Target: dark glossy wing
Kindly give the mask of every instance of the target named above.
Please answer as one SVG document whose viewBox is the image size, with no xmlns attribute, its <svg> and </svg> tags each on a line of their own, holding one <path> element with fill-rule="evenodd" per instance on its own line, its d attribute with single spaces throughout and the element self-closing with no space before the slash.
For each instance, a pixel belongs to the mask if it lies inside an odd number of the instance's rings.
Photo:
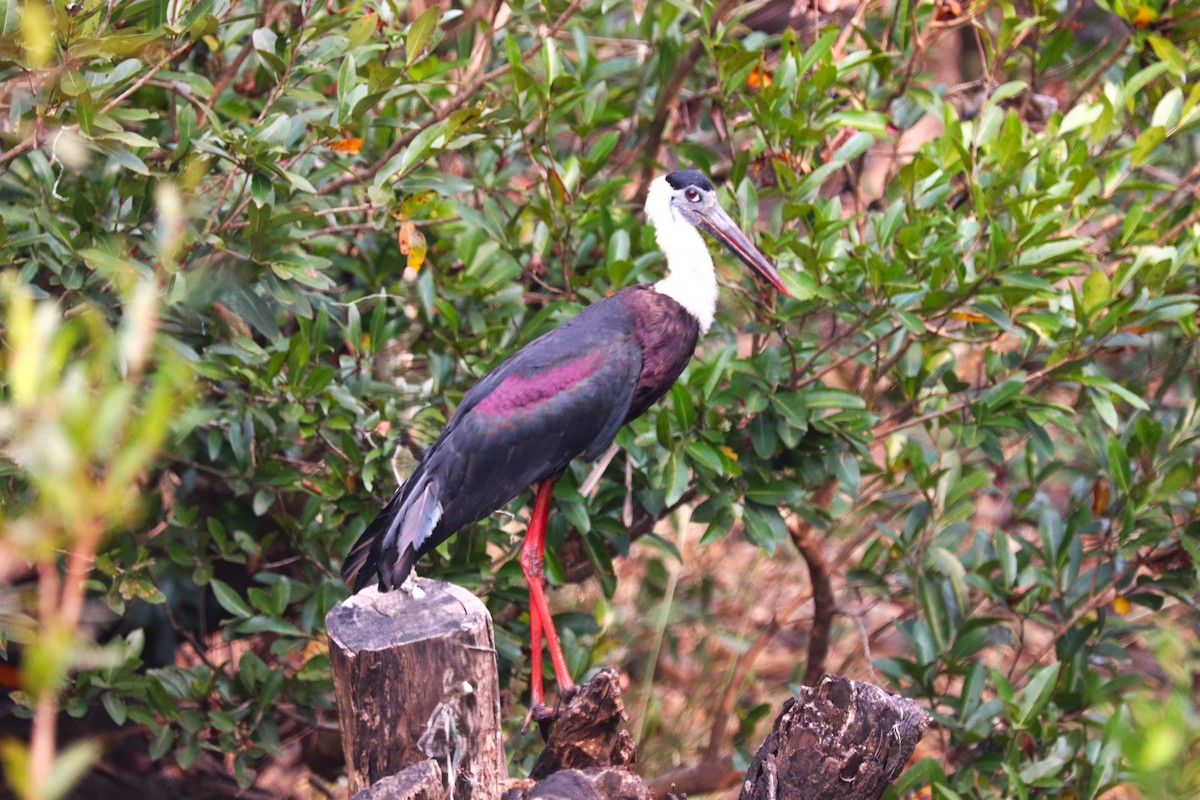
<svg viewBox="0 0 1200 800">
<path fill-rule="evenodd" d="M 593 304 L 571 320 L 527 345 L 488 374 L 466 396 L 425 458 L 360 539 L 346 559 L 342 574 L 355 584 L 355 592 L 378 574 L 383 589 L 402 583 L 416 559 L 462 527 L 486 516 L 538 481 L 560 473 L 577 455 L 593 459 L 607 448 L 627 416 L 643 362 L 632 312 L 620 293 Z"/>
<path fill-rule="evenodd" d="M 460 485 L 459 493 L 445 504 L 442 525 L 447 534 L 492 512 L 539 480 L 560 473 L 574 457 L 595 458 L 606 449 L 625 420 L 642 365 L 641 351 L 633 324 L 619 307 L 608 308 L 615 297 L 596 303 L 571 320 L 529 344 L 487 376 L 466 397 L 427 459 L 431 471 Z"/>
</svg>

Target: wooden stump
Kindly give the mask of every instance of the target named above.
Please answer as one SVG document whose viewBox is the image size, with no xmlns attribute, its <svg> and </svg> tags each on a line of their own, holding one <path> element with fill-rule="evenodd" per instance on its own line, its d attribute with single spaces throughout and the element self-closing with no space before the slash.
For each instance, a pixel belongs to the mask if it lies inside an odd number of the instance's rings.
<svg viewBox="0 0 1200 800">
<path fill-rule="evenodd" d="M 826 676 L 814 687 L 804 687 L 799 697 L 788 700 L 749 768 L 739 800 L 764 800 L 778 798 L 803 798 L 807 800 L 876 800 L 900 774 L 930 722 L 929 716 L 909 699 L 889 693 L 873 685 L 837 676 Z"/>
<path fill-rule="evenodd" d="M 436 761 L 429 759 L 408 767 L 398 774 L 387 777 L 353 795 L 352 800 L 441 800 L 446 797 L 447 791 L 443 786 L 442 773 Z"/>
<path fill-rule="evenodd" d="M 653 794 L 641 778 L 633 774 L 636 760 L 636 747 L 629 733 L 621 728 L 625 715 L 617 671 L 604 668 L 576 691 L 551 727 L 546 746 L 534 764 L 529 780 L 514 781 L 501 800 L 652 800 Z"/>
<path fill-rule="evenodd" d="M 399 589 L 382 594 L 370 588 L 333 607 L 326 619 L 334 684 L 347 769 L 352 793 L 429 759 L 436 761 L 447 786 L 452 786 L 455 800 L 496 800 L 505 775 L 494 637 L 490 615 L 483 604 L 466 589 L 442 582 L 417 579 L 413 595 Z"/>
</svg>

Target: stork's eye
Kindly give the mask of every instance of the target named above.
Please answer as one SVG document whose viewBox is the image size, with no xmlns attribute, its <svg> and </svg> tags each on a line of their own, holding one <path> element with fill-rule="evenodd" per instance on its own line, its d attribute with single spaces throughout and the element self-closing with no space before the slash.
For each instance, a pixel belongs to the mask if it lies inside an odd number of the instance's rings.
<svg viewBox="0 0 1200 800">
<path fill-rule="evenodd" d="M 700 193 L 695 187 L 688 187 L 685 191 L 685 196 L 687 200 L 694 203 L 700 201 Z"/>
</svg>

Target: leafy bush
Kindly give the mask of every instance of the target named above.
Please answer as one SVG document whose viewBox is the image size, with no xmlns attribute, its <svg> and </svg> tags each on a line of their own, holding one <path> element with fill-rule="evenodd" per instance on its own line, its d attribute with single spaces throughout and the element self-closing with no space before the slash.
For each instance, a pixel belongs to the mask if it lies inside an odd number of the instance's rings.
<svg viewBox="0 0 1200 800">
<path fill-rule="evenodd" d="M 89 576 L 90 596 L 112 614 L 104 650 L 72 655 L 77 619 L 13 593 L 2 641 L 21 645 L 24 708 L 58 702 L 78 716 L 99 701 L 115 723 L 145 726 L 152 754 L 189 766 L 205 751 L 230 755 L 240 782 L 330 707 L 323 616 L 344 595 L 339 562 L 381 500 L 472 384 L 509 352 L 611 290 L 659 276 L 662 266 L 637 200 L 660 165 L 693 164 L 714 175 L 732 212 L 782 266 L 794 297 L 763 309 L 752 286 L 727 271 L 718 324 L 669 398 L 618 436 L 630 487 L 613 470 L 593 498 L 577 491 L 590 467 L 578 464 L 560 485 L 550 533 L 552 581 L 574 576 L 574 531 L 611 596 L 611 555 L 683 506 L 711 544 L 734 532 L 770 552 L 807 526 L 827 550 L 840 609 L 887 601 L 889 621 L 868 642 L 898 629 L 906 643 L 873 659 L 891 685 L 925 701 L 940 723 L 940 751 L 906 778 L 939 797 L 1096 796 L 1196 750 L 1195 699 L 1135 664 L 1179 664 L 1196 598 L 1196 309 L 1198 92 L 1185 82 L 1200 67 L 1188 5 L 1033 4 L 960 9 L 955 2 L 874 4 L 778 33 L 750 29 L 733 3 L 648 4 L 641 16 L 616 3 L 467 4 L 463 10 L 356 3 L 27 3 L 4 6 L 0 258 L 10 272 L 4 334 L 5 552 L 37 563 L 38 592 L 55 593 L 58 553 L 104 542 Z M 496 613 L 524 596 L 516 563 L 493 564 L 515 545 L 499 524 L 447 542 L 426 569 L 484 593 Z M 568 658 L 578 674 L 600 659 L 615 635 L 585 613 L 562 616 Z M 7 775 L 27 797 L 60 795 L 35 736 L 34 750 L 6 744 Z M 505 679 L 521 689 L 526 621 L 501 612 L 497 639 Z M 925 70 L 930 51 L 958 41 L 971 53 L 961 85 L 945 85 Z M 38 462 L 29 412 L 54 433 L 54 459 Z M 34 352 L 47 352 L 35 394 L 23 388 Z M 1145 731 L 1185 731 L 1153 746 L 1136 743 Z M 860 633 L 851 625 L 834 635 L 852 650 Z M 830 503 L 814 502 L 813 488 L 836 484 Z M 747 743 L 763 710 L 744 712 Z M 92 751 L 63 755 L 83 769 Z M 1149 702 L 1170 697 L 1160 720 Z"/>
</svg>

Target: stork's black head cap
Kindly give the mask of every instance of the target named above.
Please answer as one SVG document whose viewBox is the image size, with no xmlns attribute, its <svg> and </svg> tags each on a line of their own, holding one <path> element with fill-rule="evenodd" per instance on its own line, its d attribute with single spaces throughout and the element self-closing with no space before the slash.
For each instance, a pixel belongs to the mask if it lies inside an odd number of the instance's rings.
<svg viewBox="0 0 1200 800">
<path fill-rule="evenodd" d="M 672 172 L 665 176 L 667 181 L 673 189 L 678 190 L 686 186 L 694 186 L 708 192 L 714 191 L 713 185 L 707 176 L 695 169 L 685 169 Z"/>
</svg>

